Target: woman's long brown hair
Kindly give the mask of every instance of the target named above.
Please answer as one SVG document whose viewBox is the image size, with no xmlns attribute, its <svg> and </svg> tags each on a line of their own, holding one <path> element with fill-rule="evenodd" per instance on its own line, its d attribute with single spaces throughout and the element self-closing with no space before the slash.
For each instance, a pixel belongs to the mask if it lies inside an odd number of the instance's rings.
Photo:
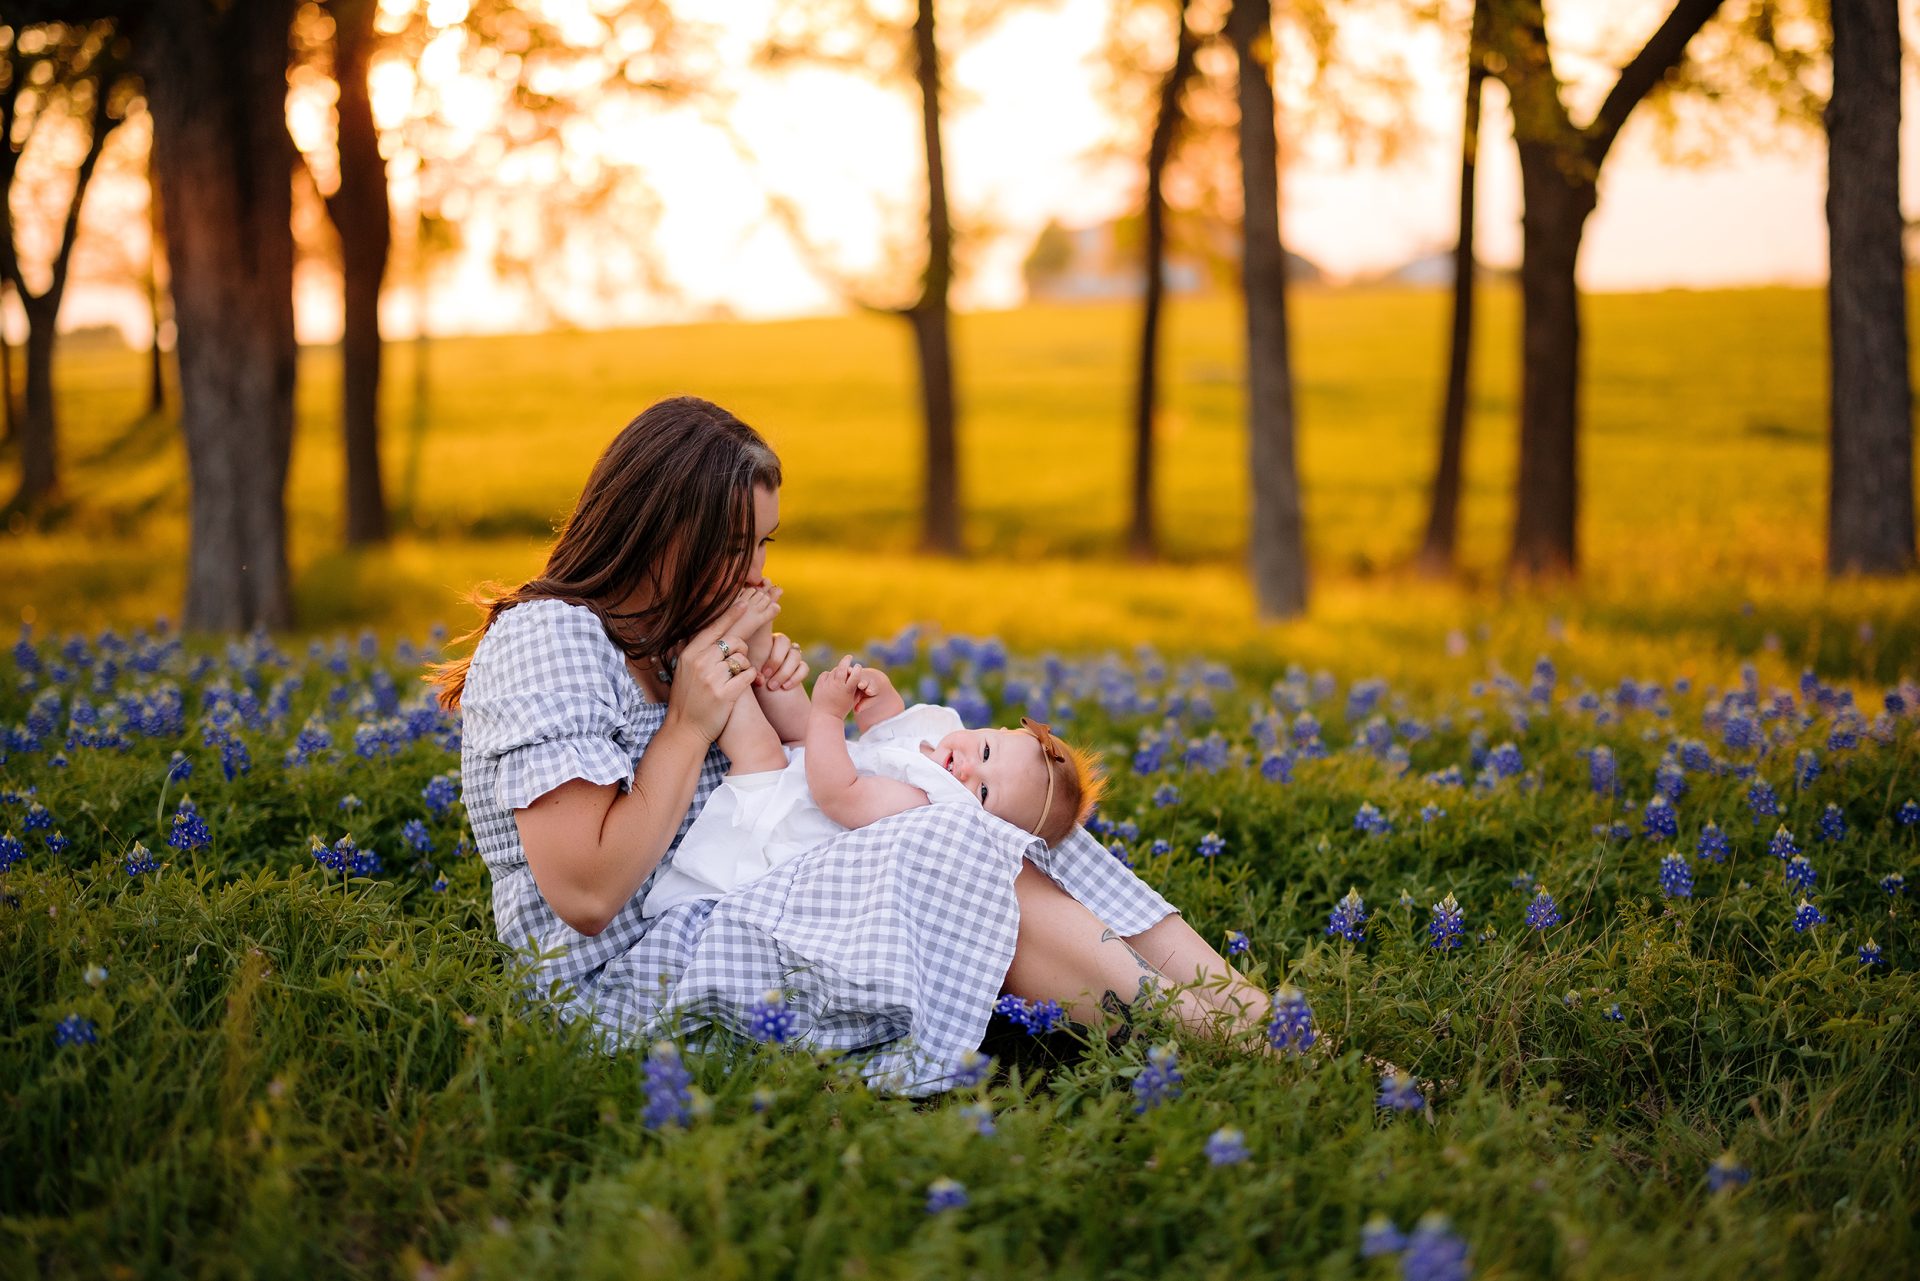
<svg viewBox="0 0 1920 1281">
<path fill-rule="evenodd" d="M 598 459 L 539 576 L 509 591 L 483 584 L 469 598 L 485 615 L 478 627 L 457 642 L 478 641 L 503 611 L 528 600 L 556 599 L 593 609 L 611 641 L 632 660 L 658 662 L 724 613 L 745 576 L 755 549 L 754 488 L 778 488 L 782 480 L 778 457 L 758 433 L 722 408 L 697 397 L 676 397 L 656 402 L 626 425 Z M 471 657 L 433 665 L 427 679 L 437 687 L 439 704 L 451 712 L 459 709 Z M 650 603 L 635 612 L 616 612 L 617 606 L 638 591 Z"/>
</svg>

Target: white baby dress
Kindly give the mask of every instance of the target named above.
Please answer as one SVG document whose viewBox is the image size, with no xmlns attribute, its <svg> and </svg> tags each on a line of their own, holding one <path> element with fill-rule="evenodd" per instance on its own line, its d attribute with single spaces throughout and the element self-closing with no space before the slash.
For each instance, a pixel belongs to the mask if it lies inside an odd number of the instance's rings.
<svg viewBox="0 0 1920 1281">
<path fill-rule="evenodd" d="M 709 798 L 666 865 L 656 875 L 640 914 L 652 918 L 681 903 L 720 897 L 794 857 L 848 830 L 825 814 L 813 799 L 806 776 L 804 747 L 786 747 L 788 765 L 781 770 L 725 777 Z M 965 728 L 957 712 L 943 705 L 918 704 L 870 728 L 847 746 L 857 773 L 893 778 L 923 790 L 932 804 L 980 804 L 972 790 L 919 750 L 922 742 L 935 745 L 948 734 Z"/>
</svg>

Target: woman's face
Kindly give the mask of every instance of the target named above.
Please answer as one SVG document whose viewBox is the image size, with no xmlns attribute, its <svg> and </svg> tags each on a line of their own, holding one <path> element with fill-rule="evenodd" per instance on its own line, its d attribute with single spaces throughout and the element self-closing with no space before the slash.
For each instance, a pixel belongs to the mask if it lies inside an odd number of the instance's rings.
<svg viewBox="0 0 1920 1281">
<path fill-rule="evenodd" d="M 746 578 L 747 586 L 765 586 L 765 566 L 769 545 L 773 540 L 773 534 L 779 523 L 778 490 L 765 486 L 756 486 L 754 490 L 754 544 Z"/>
</svg>

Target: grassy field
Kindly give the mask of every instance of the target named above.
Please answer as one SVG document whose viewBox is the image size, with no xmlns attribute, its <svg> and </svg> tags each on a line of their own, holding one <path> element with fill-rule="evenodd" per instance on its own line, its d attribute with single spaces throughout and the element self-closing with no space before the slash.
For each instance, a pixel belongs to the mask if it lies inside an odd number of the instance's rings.
<svg viewBox="0 0 1920 1281">
<path fill-rule="evenodd" d="M 1288 625 L 1258 623 L 1238 565 L 1246 510 L 1235 309 L 1188 302 L 1172 313 L 1161 564 L 1122 557 L 1128 311 L 1042 308 L 959 321 L 970 559 L 915 557 L 915 443 L 904 327 L 868 318 L 442 342 L 407 534 L 378 552 L 340 550 L 333 352 L 306 352 L 290 505 L 302 631 L 269 650 L 134 634 L 179 603 L 185 508 L 181 448 L 170 423 L 138 421 L 139 362 L 126 354 L 75 352 L 60 367 L 71 505 L 59 525 L 0 543 L 0 608 L 35 626 L 0 665 L 0 896 L 0 1276 L 710 1277 L 1413 1277 L 1458 1240 L 1478 1277 L 1846 1277 L 1900 1270 L 1920 1245 L 1920 988 L 1910 886 L 1920 875 L 1920 586 L 1822 580 L 1825 378 L 1819 295 L 1796 291 L 1591 298 L 1580 585 L 1519 591 L 1500 583 L 1513 457 L 1513 298 L 1490 294 L 1470 446 L 1463 579 L 1434 585 L 1404 568 L 1424 515 L 1444 301 L 1435 293 L 1302 293 L 1295 312 L 1315 611 Z M 606 1054 L 524 1001 L 518 962 L 493 940 L 486 873 L 431 784 L 457 767 L 456 727 L 425 708 L 416 678 L 432 624 L 462 628 L 467 587 L 529 575 L 603 441 L 649 399 L 680 390 L 712 396 L 767 432 L 785 459 L 784 523 L 768 569 L 789 588 L 783 628 L 836 649 L 932 622 L 898 676 L 977 688 L 1005 718 L 1039 703 L 1111 763 L 1103 834 L 1211 940 L 1244 933 L 1252 980 L 1304 989 L 1320 1040 L 1309 1056 L 1252 1057 L 1149 1021 L 1135 1041 L 1055 1065 L 1015 1030 L 983 1084 L 922 1104 L 870 1094 L 842 1064 L 754 1042 L 695 1056 L 684 1121 L 650 1125 L 647 1047 Z M 389 476 L 404 488 L 409 353 L 391 357 Z M 1407 1232 L 1429 1211 L 1448 1216 L 1408 1253 L 1364 1249 L 1373 1215 Z M 1386 1108 L 1369 1055 L 1393 1060 L 1420 1082 L 1417 1107 Z M 1174 1049 L 1182 1088 L 1140 1111 L 1153 1046 Z M 350 833 L 381 865 L 344 877 L 312 857 Z M 1006 672 L 984 671 L 951 636 L 994 634 L 1014 652 Z M 1329 916 L 1351 887 L 1369 912 L 1357 941 L 1329 933 Z M 1458 947 L 1435 949 L 1429 924 L 1447 894 L 1465 913 Z M 1546 888 L 1561 920 L 1536 931 L 1526 915 Z M 331 740 L 302 762 L 288 756 L 310 724 Z M 1612 752 L 1618 787 L 1596 786 L 1594 748 Z M 1807 863 L 1771 852 L 1783 824 Z"/>
</svg>

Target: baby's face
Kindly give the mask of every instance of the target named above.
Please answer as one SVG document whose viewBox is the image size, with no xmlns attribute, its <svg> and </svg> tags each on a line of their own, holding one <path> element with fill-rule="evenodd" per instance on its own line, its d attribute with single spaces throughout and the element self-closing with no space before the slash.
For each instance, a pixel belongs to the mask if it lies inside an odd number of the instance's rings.
<svg viewBox="0 0 1920 1281">
<path fill-rule="evenodd" d="M 1030 832 L 1039 826 L 1046 795 L 1046 768 L 1039 743 L 1031 734 L 1013 729 L 955 730 L 933 745 L 921 744 L 923 753 L 968 786 L 989 812 Z"/>
</svg>

